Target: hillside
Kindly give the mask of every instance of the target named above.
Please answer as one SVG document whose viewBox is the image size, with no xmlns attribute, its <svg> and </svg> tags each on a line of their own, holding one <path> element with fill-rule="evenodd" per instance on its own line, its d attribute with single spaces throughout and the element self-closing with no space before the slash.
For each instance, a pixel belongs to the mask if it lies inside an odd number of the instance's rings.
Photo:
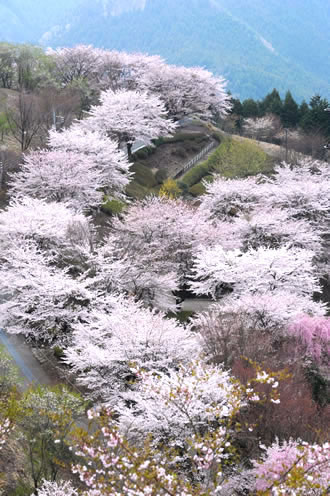
<svg viewBox="0 0 330 496">
<path fill-rule="evenodd" d="M 216 73 L 222 74 L 229 80 L 229 90 L 243 98 L 250 97 L 259 98 L 276 87 L 283 93 L 289 88 L 298 99 L 308 98 L 316 92 L 327 95 L 330 70 L 328 52 L 330 40 L 330 4 L 326 4 L 321 0 L 305 1 L 295 0 L 287 4 L 274 0 L 265 2 L 260 0 L 241 0 L 237 2 L 230 0 L 183 0 L 179 2 L 175 0 L 150 0 L 146 2 L 126 2 L 123 10 L 118 2 L 91 2 L 82 0 L 78 8 L 74 10 L 70 28 L 47 38 L 48 43 L 59 44 L 92 43 L 97 46 L 162 55 L 171 63 L 187 65 L 202 65 Z"/>
<path fill-rule="evenodd" d="M 289 88 L 298 100 L 308 99 L 317 92 L 326 97 L 329 89 L 330 61 L 328 54 L 330 42 L 330 3 L 322 0 L 293 0 L 286 4 L 278 0 L 206 0 L 127 0 L 123 2 L 119 0 L 60 0 L 45 4 L 39 0 L 4 0 L 0 6 L 0 27 L 3 40 L 14 42 L 40 42 L 46 46 L 72 45 L 82 43 L 108 48 L 162 55 L 171 63 L 187 65 L 201 65 L 228 78 L 230 91 L 241 98 L 261 98 L 275 87 L 283 94 Z"/>
</svg>

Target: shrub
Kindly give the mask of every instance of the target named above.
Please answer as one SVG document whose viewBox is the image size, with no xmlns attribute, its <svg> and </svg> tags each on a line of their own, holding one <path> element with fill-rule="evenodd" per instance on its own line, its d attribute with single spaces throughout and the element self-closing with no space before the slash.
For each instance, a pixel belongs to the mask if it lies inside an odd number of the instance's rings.
<svg viewBox="0 0 330 496">
<path fill-rule="evenodd" d="M 195 197 L 205 194 L 206 190 L 205 185 L 204 187 L 203 183 L 200 182 L 196 184 L 189 188 L 189 193 L 193 195 Z"/>
<path fill-rule="evenodd" d="M 153 173 L 150 169 L 140 162 L 136 162 L 131 168 L 131 171 L 134 172 L 134 181 L 145 187 L 150 188 L 154 186 L 156 186 L 157 182 Z"/>
<path fill-rule="evenodd" d="M 139 199 L 143 199 L 148 193 L 148 189 L 144 187 L 135 181 L 132 181 L 127 185 L 126 190 L 126 194 L 131 198 Z"/>
<path fill-rule="evenodd" d="M 185 132 L 179 132 L 174 135 L 175 136 L 169 137 L 160 137 L 156 139 L 152 140 L 153 144 L 156 146 L 160 146 L 164 144 L 175 143 L 189 141 L 194 141 L 203 140 L 207 139 L 207 136 L 203 133 L 195 132 L 191 133 Z"/>
<path fill-rule="evenodd" d="M 146 146 L 146 147 L 140 149 L 133 153 L 133 159 L 136 160 L 142 160 L 146 159 L 155 152 L 155 148 L 150 146 Z"/>
<path fill-rule="evenodd" d="M 204 162 L 194 167 L 185 174 L 184 175 L 181 179 L 181 181 L 191 187 L 192 186 L 200 182 L 203 177 L 209 174 L 208 162 Z"/>
<path fill-rule="evenodd" d="M 214 179 L 214 176 L 210 174 L 208 175 L 207 175 L 203 178 L 203 182 L 212 183 Z"/>
<path fill-rule="evenodd" d="M 159 196 L 164 197 L 166 197 L 172 199 L 176 198 L 180 195 L 181 191 L 177 184 L 175 180 L 168 178 L 164 183 L 160 189 L 159 194 Z"/>
<path fill-rule="evenodd" d="M 113 215 L 119 215 L 123 210 L 125 206 L 126 205 L 122 202 L 118 200 L 114 199 L 109 199 L 105 196 L 105 200 L 101 207 L 101 210 L 105 213 L 112 216 Z"/>
<path fill-rule="evenodd" d="M 240 177 L 244 177 L 261 173 L 270 173 L 272 170 L 272 165 L 271 160 L 264 151 L 260 149 L 257 145 L 251 142 L 243 142 L 233 139 L 226 139 L 221 144 L 209 158 L 207 162 L 209 169 L 218 173 L 228 178 Z"/>
<path fill-rule="evenodd" d="M 172 150 L 171 154 L 178 157 L 182 158 L 186 158 L 187 157 L 187 153 L 185 149 L 183 148 L 176 148 Z"/>
<path fill-rule="evenodd" d="M 55 357 L 59 360 L 60 360 L 65 356 L 64 351 L 60 346 L 55 346 L 53 349 L 53 353 Z"/>
<path fill-rule="evenodd" d="M 168 175 L 167 170 L 163 169 L 159 169 L 155 174 L 155 178 L 158 184 L 161 184 L 167 179 Z"/>
</svg>

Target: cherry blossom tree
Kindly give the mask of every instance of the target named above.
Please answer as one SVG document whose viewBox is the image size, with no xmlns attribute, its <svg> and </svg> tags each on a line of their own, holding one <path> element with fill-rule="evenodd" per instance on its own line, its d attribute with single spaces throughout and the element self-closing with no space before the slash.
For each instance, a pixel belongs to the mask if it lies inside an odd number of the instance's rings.
<svg viewBox="0 0 330 496">
<path fill-rule="evenodd" d="M 100 100 L 100 105 L 92 107 L 89 113 L 89 117 L 82 122 L 88 129 L 102 131 L 107 133 L 110 137 L 118 140 L 120 144 L 126 143 L 129 157 L 134 140 L 141 140 L 148 144 L 152 139 L 162 135 L 169 135 L 175 130 L 176 126 L 171 120 L 167 118 L 167 112 L 164 105 L 158 96 L 147 94 L 149 93 L 130 90 L 119 90 L 115 92 L 110 89 L 101 93 Z"/>
<path fill-rule="evenodd" d="M 329 364 L 330 352 L 330 319 L 322 317 L 311 317 L 308 315 L 300 316 L 288 328 L 288 335 L 295 337 L 302 348 L 299 352 L 304 351 L 306 355 L 311 357 L 315 361 L 320 364 L 324 361 L 325 365 Z"/>
<path fill-rule="evenodd" d="M 269 195 L 269 185 L 263 184 L 258 184 L 256 176 L 242 179 L 227 179 L 217 175 L 212 183 L 205 183 L 206 190 L 206 194 L 202 196 L 201 201 L 200 209 L 208 214 L 211 218 L 215 218 L 226 221 L 229 221 L 239 214 L 248 212 L 257 206 L 264 197 Z"/>
<path fill-rule="evenodd" d="M 305 219 L 319 226 L 323 226 L 327 219 L 330 207 L 329 184 L 329 172 L 325 165 L 320 162 L 302 158 L 294 167 L 284 163 L 275 167 L 274 174 L 270 177 L 257 176 L 253 178 L 237 179 L 226 179 L 219 176 L 211 183 L 205 183 L 206 195 L 202 197 L 201 209 L 208 211 L 209 215 L 222 219 L 229 220 L 241 213 L 249 212 L 253 209 L 260 208 L 264 210 L 276 207 L 287 211 L 290 218 L 295 219 Z"/>
<path fill-rule="evenodd" d="M 112 235 L 105 240 L 105 244 L 97 249 L 96 253 L 88 259 L 89 269 L 85 274 L 85 280 L 88 288 L 101 294 L 106 294 L 110 292 L 121 292 L 142 302 L 146 305 L 166 311 L 170 310 L 175 311 L 177 308 L 174 292 L 178 290 L 178 276 L 176 272 L 170 271 L 166 271 L 161 262 L 153 263 L 152 253 L 139 251 L 139 247 L 131 245 L 123 247 L 120 243 L 120 237 L 116 237 Z"/>
<path fill-rule="evenodd" d="M 84 154 L 93 161 L 95 169 L 101 173 L 102 183 L 108 195 L 117 198 L 123 198 L 123 193 L 131 177 L 129 170 L 130 165 L 124 153 L 118 149 L 118 144 L 110 139 L 102 132 L 90 131 L 86 129 L 79 123 L 75 123 L 71 127 L 59 133 L 53 129 L 49 133 L 49 146 L 54 150 Z"/>
<path fill-rule="evenodd" d="M 65 350 L 65 360 L 79 376 L 79 382 L 91 390 L 93 395 L 101 398 L 105 401 L 118 401 L 118 392 L 130 386 L 129 382 L 133 376 L 129 364 L 134 363 L 138 366 L 151 371 L 159 370 L 166 371 L 174 367 L 198 353 L 199 347 L 197 340 L 188 325 L 184 327 L 172 319 L 167 319 L 164 314 L 147 309 L 130 299 L 126 299 L 118 295 L 110 296 L 98 301 L 83 322 L 77 322 L 73 330 L 72 344 Z"/>
<path fill-rule="evenodd" d="M 329 215 L 330 207 L 329 182 L 330 180 L 329 171 L 326 164 L 310 159 L 302 159 L 297 165 L 293 166 L 283 163 L 282 165 L 275 168 L 275 175 L 270 179 L 268 187 L 269 193 L 265 201 L 279 208 L 287 209 L 291 217 L 297 219 L 304 218 L 317 225 L 323 227 L 326 223 Z"/>
<path fill-rule="evenodd" d="M 78 491 L 72 485 L 70 481 L 53 482 L 44 480 L 43 484 L 38 490 L 38 496 L 78 496 Z"/>
<path fill-rule="evenodd" d="M 7 260 L 8 251 L 12 257 L 17 245 L 22 247 L 32 241 L 40 251 L 51 256 L 52 263 L 61 268 L 65 267 L 71 275 L 77 275 L 85 271 L 90 265 L 90 260 L 96 245 L 96 234 L 87 217 L 68 208 L 65 204 L 45 201 L 29 197 L 24 197 L 11 200 L 10 205 L 0 213 L 0 243 L 1 251 L 0 260 Z"/>
<path fill-rule="evenodd" d="M 261 209 L 260 207 L 233 219 L 232 225 L 232 237 L 241 239 L 241 248 L 245 251 L 250 248 L 256 249 L 261 246 L 273 248 L 277 248 L 284 245 L 310 250 L 319 255 L 322 250 L 322 246 L 321 231 L 312 225 L 306 219 L 292 219 L 288 210 L 284 210 L 279 208 L 267 208 Z"/>
<path fill-rule="evenodd" d="M 322 321 L 322 316 L 326 311 L 325 304 L 318 303 L 307 297 L 282 291 L 277 293 L 268 292 L 261 294 L 248 294 L 237 297 L 228 296 L 223 298 L 220 302 L 210 306 L 207 311 L 197 314 L 193 320 L 193 325 L 196 330 L 206 356 L 216 363 L 223 363 L 225 367 L 229 367 L 242 357 L 261 363 L 266 363 L 275 358 L 278 362 L 278 353 L 284 363 L 288 358 L 288 363 L 292 365 L 294 356 L 300 363 L 306 352 L 306 348 L 300 345 L 295 335 L 288 330 L 304 312 L 308 312 L 312 315 L 319 315 L 318 320 Z"/>
<path fill-rule="evenodd" d="M 281 126 L 280 119 L 276 116 L 272 114 L 265 115 L 267 116 L 256 118 L 249 118 L 244 120 L 243 124 L 245 133 L 252 137 L 256 139 L 265 139 L 270 138 L 276 134 L 280 130 Z"/>
<path fill-rule="evenodd" d="M 36 340 L 52 342 L 56 340 L 65 342 L 69 337 L 74 321 L 86 314 L 86 309 L 93 296 L 79 280 L 72 279 L 68 274 L 69 268 L 57 268 L 50 253 L 41 252 L 33 241 L 22 244 L 14 244 L 7 249 L 0 271 L 0 289 L 2 296 L 0 324 L 10 333 L 23 334 Z"/>
<path fill-rule="evenodd" d="M 141 71 L 137 76 L 137 84 L 139 88 L 159 95 L 165 104 L 170 116 L 176 120 L 188 115 L 195 115 L 204 118 L 209 118 L 213 116 L 224 117 L 231 108 L 230 97 L 225 91 L 226 83 L 223 78 L 214 76 L 212 73 L 199 67 L 188 68 L 168 65 L 161 61 L 158 61 L 146 70 Z"/>
<path fill-rule="evenodd" d="M 78 79 L 93 79 L 97 77 L 102 67 L 103 60 L 102 57 L 102 50 L 95 48 L 90 45 L 78 45 L 74 47 L 59 48 L 55 50 L 49 48 L 46 53 L 52 58 L 55 64 L 55 74 L 65 86 L 66 85 Z"/>
<path fill-rule="evenodd" d="M 143 53 L 131 53 L 119 52 L 121 63 L 123 68 L 122 79 L 122 88 L 134 90 L 141 89 L 148 91 L 152 89 L 148 87 L 143 87 L 139 82 L 144 75 L 157 72 L 159 67 L 165 68 L 168 67 L 164 59 L 158 55 L 147 55 Z"/>
<path fill-rule="evenodd" d="M 330 470 L 330 446 L 328 442 L 321 444 L 310 444 L 293 440 L 280 442 L 277 439 L 272 445 L 267 448 L 261 461 L 255 461 L 256 487 L 258 494 L 264 495 L 273 494 L 298 494 L 307 496 L 312 494 L 316 496 L 326 494 L 329 488 Z"/>
<path fill-rule="evenodd" d="M 86 237 L 81 240 L 81 245 L 87 247 L 89 243 L 88 239 L 92 237 L 91 233 L 92 229 L 87 218 L 85 216 L 70 209 L 65 204 L 52 202 L 48 203 L 43 200 L 27 196 L 20 198 L 13 198 L 7 208 L 0 213 L 0 223 L 1 243 L 3 247 L 12 240 L 16 242 L 28 239 L 33 239 L 38 242 L 40 247 L 45 248 L 55 248 L 60 249 L 64 245 L 70 243 L 70 230 L 74 229 L 75 224 L 81 226 L 81 231 L 86 233 Z"/>
<path fill-rule="evenodd" d="M 207 217 L 203 213 L 179 200 L 155 197 L 150 197 L 131 206 L 121 220 L 117 219 L 113 221 L 113 231 L 109 238 L 105 240 L 105 246 L 100 253 L 104 256 L 97 261 L 99 274 L 98 279 L 104 285 L 111 281 L 111 285 L 120 290 L 125 290 L 141 299 L 147 303 L 162 309 L 175 308 L 175 300 L 172 294 L 179 286 L 186 283 L 192 264 L 192 251 L 201 245 L 209 245 L 217 241 L 223 231 L 216 224 L 208 221 Z"/>
<path fill-rule="evenodd" d="M 145 494 L 198 496 L 209 494 L 227 494 L 223 487 L 230 477 L 238 455 L 234 445 L 235 417 L 242 406 L 248 401 L 258 402 L 254 389 L 256 384 L 269 384 L 276 399 L 276 379 L 258 368 L 258 377 L 245 388 L 233 381 L 228 373 L 219 368 L 200 362 L 195 362 L 168 373 L 147 373 L 134 369 L 140 376 L 140 392 L 135 393 L 133 403 L 129 400 L 133 393 L 122 395 L 130 401 L 118 406 L 121 412 L 118 425 L 117 414 L 108 409 L 89 411 L 87 416 L 101 428 L 94 434 L 80 433 L 76 434 L 77 455 L 82 457 L 82 462 L 72 468 L 90 489 L 97 491 L 101 490 L 103 494 L 113 494 L 114 488 L 121 494 L 125 493 L 135 495 Z M 236 478 L 234 482 L 236 489 L 239 483 Z"/>
<path fill-rule="evenodd" d="M 235 316 L 239 318 L 242 314 L 246 325 L 249 329 L 287 332 L 287 327 L 305 313 L 322 318 L 326 313 L 327 309 L 324 303 L 314 301 L 308 296 L 282 290 L 270 291 L 241 294 L 236 295 L 235 293 L 225 296 L 218 302 L 211 306 L 207 313 L 198 315 L 196 319 L 196 324 L 197 328 L 206 328 L 211 329 L 216 328 L 219 322 L 228 315 Z"/>
<path fill-rule="evenodd" d="M 238 250 L 225 251 L 222 246 L 218 246 L 202 248 L 197 254 L 193 271 L 193 280 L 190 285 L 196 294 L 210 294 L 214 299 L 223 289 L 232 288 L 237 295 L 249 293 L 257 293 L 285 291 L 304 296 L 312 296 L 313 292 L 320 291 L 318 280 L 315 276 L 312 261 L 314 255 L 311 251 L 283 246 L 277 249 L 261 247 L 256 250 L 250 249 L 243 253 Z"/>
<path fill-rule="evenodd" d="M 11 432 L 13 430 L 13 426 L 10 420 L 8 419 L 3 419 L 0 425 L 0 449 L 1 451 L 2 447 L 7 441 L 8 436 Z"/>
<path fill-rule="evenodd" d="M 103 172 L 96 168 L 93 158 L 82 153 L 58 150 L 38 150 L 26 155 L 20 171 L 13 175 L 11 187 L 11 191 L 14 196 L 29 196 L 42 199 L 49 201 L 64 202 L 69 206 L 77 210 L 101 204 L 103 194 L 101 190 L 105 185 Z"/>
<path fill-rule="evenodd" d="M 187 365 L 181 365 L 179 370 L 171 370 L 165 373 L 161 372 L 157 374 L 150 372 L 142 374 L 142 380 L 137 391 L 123 393 L 120 408 L 121 415 L 119 420 L 120 430 L 137 442 L 152 433 L 155 444 L 164 442 L 169 447 L 178 447 L 187 438 L 193 435 L 201 434 L 214 423 L 228 417 L 242 405 L 241 391 L 235 394 L 236 387 L 229 374 L 218 367 L 195 361 Z M 135 404 L 129 407 L 125 406 L 129 400 L 133 400 Z"/>
</svg>

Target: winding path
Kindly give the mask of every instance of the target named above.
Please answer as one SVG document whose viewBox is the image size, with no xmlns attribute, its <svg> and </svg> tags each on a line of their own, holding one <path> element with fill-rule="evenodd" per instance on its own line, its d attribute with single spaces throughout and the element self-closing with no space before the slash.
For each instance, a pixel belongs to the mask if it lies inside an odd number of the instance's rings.
<svg viewBox="0 0 330 496">
<path fill-rule="evenodd" d="M 23 336 L 11 334 L 7 334 L 3 329 L 0 329 L 0 342 L 6 349 L 19 369 L 20 372 L 23 378 L 23 383 L 22 385 L 23 389 L 27 389 L 32 384 L 51 385 L 55 385 L 58 381 L 54 379 L 46 369 L 35 357 L 31 349 L 26 343 Z"/>
</svg>

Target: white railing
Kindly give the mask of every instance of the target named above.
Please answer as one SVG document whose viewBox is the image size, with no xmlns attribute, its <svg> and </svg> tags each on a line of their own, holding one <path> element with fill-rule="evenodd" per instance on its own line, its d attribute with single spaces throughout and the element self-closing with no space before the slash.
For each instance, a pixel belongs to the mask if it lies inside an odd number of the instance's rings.
<svg viewBox="0 0 330 496">
<path fill-rule="evenodd" d="M 213 141 L 212 141 L 194 157 L 189 161 L 175 174 L 174 179 L 176 179 L 186 172 L 190 169 L 198 162 L 212 149 L 218 144 Z"/>
</svg>

